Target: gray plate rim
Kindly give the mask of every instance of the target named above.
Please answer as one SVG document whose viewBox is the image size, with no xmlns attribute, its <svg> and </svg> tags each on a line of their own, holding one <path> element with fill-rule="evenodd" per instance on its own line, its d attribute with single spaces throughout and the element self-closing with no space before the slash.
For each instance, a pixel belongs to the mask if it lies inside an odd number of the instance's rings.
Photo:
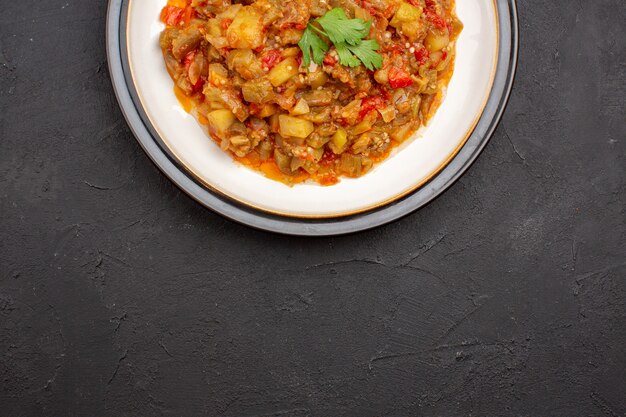
<svg viewBox="0 0 626 417">
<path fill-rule="evenodd" d="M 125 24 L 129 0 L 110 0 L 107 13 L 106 36 L 109 70 L 114 90 L 122 112 L 130 128 L 140 145 L 155 164 L 174 184 L 202 205 L 231 220 L 258 229 L 287 235 L 304 236 L 337 236 L 372 229 L 395 221 L 427 205 L 450 187 L 466 172 L 486 146 L 496 129 L 507 105 L 514 82 L 518 58 L 519 34 L 516 0 L 495 0 L 499 22 L 499 53 L 493 85 L 485 107 L 476 126 L 463 147 L 448 165 L 426 184 L 412 193 L 385 206 L 366 212 L 345 217 L 322 219 L 309 219 L 285 217 L 257 210 L 239 203 L 209 189 L 194 179 L 169 151 L 156 132 L 142 108 L 130 76 L 125 38 Z"/>
</svg>

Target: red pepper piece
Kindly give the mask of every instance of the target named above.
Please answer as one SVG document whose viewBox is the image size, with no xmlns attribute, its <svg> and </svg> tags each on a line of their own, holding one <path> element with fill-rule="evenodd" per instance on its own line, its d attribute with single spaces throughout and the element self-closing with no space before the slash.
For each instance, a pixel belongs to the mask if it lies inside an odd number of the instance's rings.
<svg viewBox="0 0 626 417">
<path fill-rule="evenodd" d="M 162 22 L 169 26 L 176 26 L 180 23 L 184 16 L 185 11 L 186 10 L 175 6 L 165 6 L 162 10 L 160 18 Z"/>
<path fill-rule="evenodd" d="M 443 17 L 440 16 L 435 12 L 431 10 L 426 10 L 425 13 L 426 18 L 434 25 L 438 28 L 441 29 L 448 29 L 448 26 Z"/>
<path fill-rule="evenodd" d="M 417 46 L 415 50 L 414 55 L 419 65 L 424 65 L 427 61 L 429 57 L 430 53 L 426 47 L 422 45 L 423 46 Z"/>
<path fill-rule="evenodd" d="M 262 61 L 262 65 L 263 67 L 268 69 L 269 70 L 273 69 L 275 66 L 283 60 L 282 54 L 277 50 L 274 49 L 269 51 L 263 56 Z"/>
<path fill-rule="evenodd" d="M 195 12 L 193 8 L 194 7 L 188 6 L 185 10 L 184 17 L 183 15 L 183 20 L 185 25 L 189 25 L 190 21 L 195 17 Z"/>
<path fill-rule="evenodd" d="M 385 102 L 382 96 L 374 96 L 372 97 L 368 97 L 364 99 L 361 104 L 361 109 L 359 113 L 359 118 L 362 119 L 368 114 L 372 111 L 385 107 Z"/>
<path fill-rule="evenodd" d="M 411 86 L 414 82 L 409 73 L 403 69 L 396 67 L 391 67 L 389 71 L 389 75 L 388 76 L 390 84 L 392 88 L 401 88 Z"/>
</svg>

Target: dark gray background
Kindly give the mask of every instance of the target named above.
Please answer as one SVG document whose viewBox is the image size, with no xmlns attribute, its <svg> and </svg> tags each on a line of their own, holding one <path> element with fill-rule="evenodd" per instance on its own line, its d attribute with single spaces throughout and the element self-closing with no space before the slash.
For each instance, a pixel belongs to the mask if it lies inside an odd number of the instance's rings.
<svg viewBox="0 0 626 417">
<path fill-rule="evenodd" d="M 521 50 L 517 81 L 504 119 L 488 148 L 461 181 L 429 206 L 397 223 L 367 233 L 332 239 L 289 238 L 255 231 L 230 222 L 200 207 L 177 189 L 153 166 L 134 140 L 119 111 L 108 77 L 104 39 L 106 2 L 93 0 L 0 0 L 0 416 L 9 416 L 508 416 L 626 416 L 626 1 L 521 0 Z"/>
</svg>

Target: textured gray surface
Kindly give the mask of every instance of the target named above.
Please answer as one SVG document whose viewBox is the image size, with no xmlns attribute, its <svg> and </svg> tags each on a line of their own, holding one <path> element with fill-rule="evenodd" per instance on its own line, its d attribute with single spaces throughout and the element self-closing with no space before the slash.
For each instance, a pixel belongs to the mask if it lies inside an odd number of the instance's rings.
<svg viewBox="0 0 626 417">
<path fill-rule="evenodd" d="M 623 0 L 567 1 L 528 0 L 520 2 L 521 46 L 517 83 L 502 124 L 481 158 L 453 188 L 423 210 L 393 225 L 358 235 L 328 239 L 299 239 L 261 233 L 229 222 L 198 206 L 169 183 L 151 164 L 134 141 L 118 109 L 107 74 L 104 39 L 105 1 L 2 1 L 0 39 L 0 416 L 409 416 L 625 416 L 626 407 L 626 4 Z"/>
</svg>

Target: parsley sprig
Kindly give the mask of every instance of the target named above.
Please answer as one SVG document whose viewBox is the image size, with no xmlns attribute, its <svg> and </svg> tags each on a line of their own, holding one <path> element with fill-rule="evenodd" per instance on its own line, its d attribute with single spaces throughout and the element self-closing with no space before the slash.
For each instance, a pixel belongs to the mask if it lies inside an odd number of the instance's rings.
<svg viewBox="0 0 626 417">
<path fill-rule="evenodd" d="M 323 64 L 324 58 L 330 47 L 319 35 L 328 38 L 336 48 L 340 64 L 351 67 L 357 67 L 362 64 L 369 70 L 382 68 L 383 60 L 382 56 L 376 52 L 381 47 L 376 40 L 365 40 L 371 29 L 372 21 L 365 21 L 361 19 L 349 19 L 343 9 L 335 8 L 319 18 L 308 24 L 300 41 L 299 45 L 303 53 L 303 62 L 307 68 L 312 61 L 319 65 Z"/>
</svg>

